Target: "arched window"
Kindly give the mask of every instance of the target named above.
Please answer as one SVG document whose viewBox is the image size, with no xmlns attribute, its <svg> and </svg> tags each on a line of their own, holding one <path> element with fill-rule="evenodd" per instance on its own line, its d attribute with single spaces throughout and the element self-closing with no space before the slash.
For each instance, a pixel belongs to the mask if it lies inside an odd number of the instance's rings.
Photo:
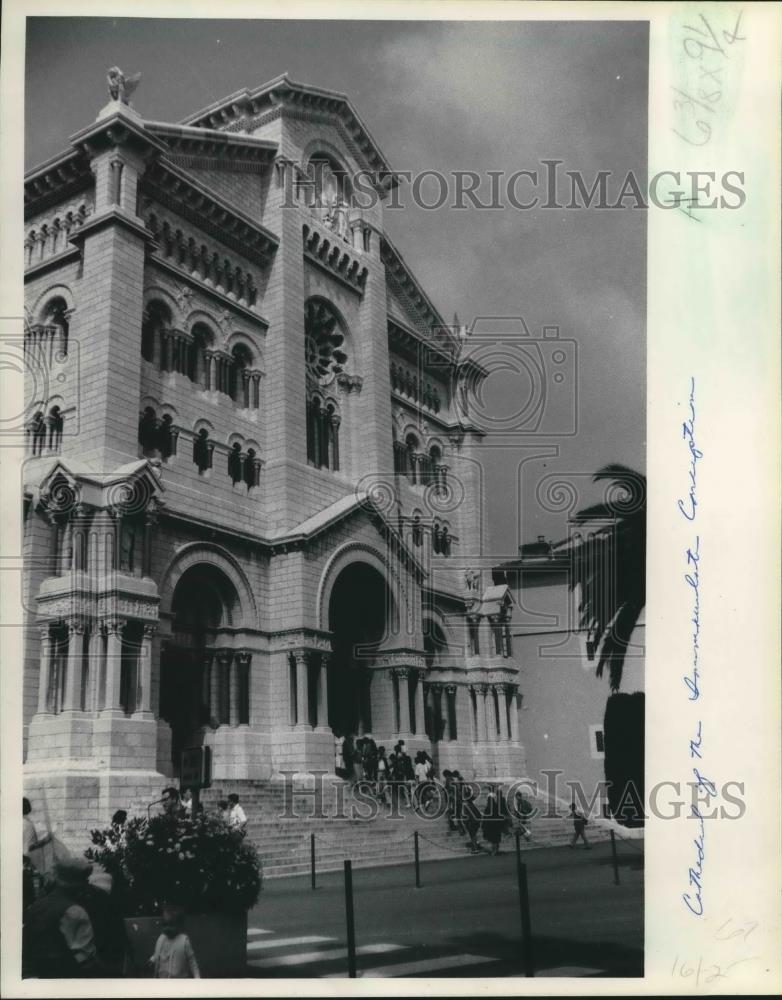
<svg viewBox="0 0 782 1000">
<path fill-rule="evenodd" d="M 214 446 L 213 442 L 209 441 L 208 432 L 204 427 L 198 433 L 193 443 L 193 461 L 197 466 L 200 474 L 204 473 L 212 467 L 212 459 Z"/>
<path fill-rule="evenodd" d="M 59 338 L 60 352 L 63 357 L 67 357 L 69 342 L 69 310 L 65 299 L 60 296 L 54 296 L 47 304 L 43 312 L 43 322 L 45 326 L 56 328 Z"/>
<path fill-rule="evenodd" d="M 257 456 L 254 448 L 249 448 L 243 462 L 243 480 L 247 486 L 248 490 L 259 485 L 260 479 L 261 460 Z"/>
<path fill-rule="evenodd" d="M 307 457 L 310 464 L 335 471 L 339 469 L 339 431 L 341 416 L 337 403 L 333 399 L 323 400 L 322 393 L 343 371 L 348 358 L 343 349 L 344 335 L 338 316 L 328 303 L 319 299 L 310 299 L 307 303 L 305 314 L 305 352 L 307 395 L 306 431 L 307 435 Z"/>
<path fill-rule="evenodd" d="M 239 442 L 234 442 L 228 455 L 228 473 L 234 485 L 243 478 L 243 456 L 241 450 L 241 446 Z"/>
<path fill-rule="evenodd" d="M 140 417 L 138 433 L 138 439 L 144 455 L 152 458 L 157 448 L 157 430 L 158 424 L 156 414 L 153 408 L 148 406 L 144 410 Z"/>
<path fill-rule="evenodd" d="M 236 344 L 231 351 L 232 363 L 230 373 L 230 395 L 233 400 L 243 406 L 248 407 L 250 403 L 249 390 L 249 370 L 252 364 L 252 357 L 247 347 L 242 344 Z"/>
<path fill-rule="evenodd" d="M 426 463 L 426 482 L 433 485 L 439 493 L 439 484 L 438 471 L 442 463 L 442 452 L 439 446 L 433 444 L 429 450 Z"/>
<path fill-rule="evenodd" d="M 192 339 L 189 346 L 188 373 L 189 379 L 203 389 L 210 389 L 207 351 L 211 348 L 213 341 L 213 335 L 209 328 L 203 323 L 196 323 L 193 327 L 191 333 Z"/>
<path fill-rule="evenodd" d="M 406 473 L 411 484 L 415 485 L 418 481 L 418 471 L 419 449 L 418 442 L 413 434 L 409 434 L 406 438 L 405 442 L 406 456 Z"/>
<path fill-rule="evenodd" d="M 412 539 L 413 543 L 416 547 L 420 547 L 422 545 L 423 537 L 423 529 L 420 514 L 415 514 L 413 518 L 412 527 Z"/>
<path fill-rule="evenodd" d="M 59 406 L 53 405 L 50 410 L 47 418 L 47 422 L 49 434 L 48 448 L 51 453 L 60 453 L 64 424 L 64 419 Z"/>
<path fill-rule="evenodd" d="M 34 414 L 28 426 L 28 448 L 33 456 L 42 455 L 46 449 L 47 429 L 47 424 L 42 411 L 38 409 Z"/>
<path fill-rule="evenodd" d="M 164 332 L 171 327 L 171 312 L 165 304 L 157 300 L 153 300 L 147 307 L 143 316 L 141 351 L 143 359 L 152 363 L 157 362 L 160 370 L 168 370 L 169 366 Z"/>
</svg>

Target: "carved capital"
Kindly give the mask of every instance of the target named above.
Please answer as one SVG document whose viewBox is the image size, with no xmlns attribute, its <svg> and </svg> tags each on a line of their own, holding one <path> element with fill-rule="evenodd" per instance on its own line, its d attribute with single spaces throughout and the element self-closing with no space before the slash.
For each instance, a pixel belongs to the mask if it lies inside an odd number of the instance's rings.
<svg viewBox="0 0 782 1000">
<path fill-rule="evenodd" d="M 235 658 L 238 665 L 242 667 L 249 666 L 252 656 L 251 652 L 247 650 L 240 650 L 235 653 Z"/>
<path fill-rule="evenodd" d="M 234 651 L 229 649 L 221 649 L 216 651 L 216 658 L 221 667 L 228 667 L 230 664 L 234 654 Z"/>
<path fill-rule="evenodd" d="M 127 623 L 127 619 L 117 618 L 107 619 L 104 625 L 105 630 L 107 635 L 117 634 L 121 634 Z"/>
<path fill-rule="evenodd" d="M 159 625 L 155 623 L 143 623 L 143 633 L 145 638 L 150 639 L 157 633 Z"/>
<path fill-rule="evenodd" d="M 447 684 L 443 687 L 448 695 L 452 695 L 456 693 L 457 688 L 457 684 Z"/>
</svg>

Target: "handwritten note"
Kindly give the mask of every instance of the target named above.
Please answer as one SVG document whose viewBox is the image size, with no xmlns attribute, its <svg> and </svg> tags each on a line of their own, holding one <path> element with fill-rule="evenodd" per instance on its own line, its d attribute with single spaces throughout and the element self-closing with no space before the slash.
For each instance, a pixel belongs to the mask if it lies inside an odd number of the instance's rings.
<svg viewBox="0 0 782 1000">
<path fill-rule="evenodd" d="M 696 530 L 698 517 L 698 464 L 704 457 L 697 443 L 696 428 L 697 411 L 696 404 L 696 381 L 694 377 L 690 381 L 688 413 L 681 426 L 681 436 L 686 444 L 688 460 L 688 489 L 685 497 L 677 500 L 678 511 L 693 528 L 693 539 L 684 552 L 684 580 L 688 590 L 691 628 L 690 665 L 683 679 L 689 703 L 697 703 L 701 697 L 699 653 L 701 628 L 700 619 L 700 582 L 701 540 Z M 703 721 L 699 718 L 695 718 L 692 733 L 688 741 L 688 753 L 690 760 L 700 762 L 691 766 L 693 779 L 693 797 L 689 818 L 697 823 L 692 841 L 691 861 L 687 871 L 687 891 L 682 893 L 682 899 L 689 912 L 699 917 L 705 913 L 704 892 L 704 880 L 706 853 L 706 837 L 705 816 L 701 809 L 703 794 L 707 807 L 711 797 L 716 795 L 716 786 L 701 771 L 704 749 Z"/>
</svg>

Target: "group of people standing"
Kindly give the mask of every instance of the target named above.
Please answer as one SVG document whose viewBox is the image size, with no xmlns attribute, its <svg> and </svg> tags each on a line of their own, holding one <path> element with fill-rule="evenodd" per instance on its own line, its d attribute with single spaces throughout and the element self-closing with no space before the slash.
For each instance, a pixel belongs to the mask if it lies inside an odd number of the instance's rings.
<svg viewBox="0 0 782 1000">
<path fill-rule="evenodd" d="M 336 735 L 335 740 L 335 770 L 337 774 L 355 784 L 359 782 L 368 783 L 377 797 L 386 800 L 393 796 L 412 805 L 412 792 L 414 786 L 431 780 L 434 775 L 432 759 L 426 751 L 420 749 L 413 760 L 405 749 L 405 741 L 401 738 L 388 754 L 384 745 L 378 747 L 373 738 L 368 736 L 355 739 L 350 735 Z"/>
</svg>

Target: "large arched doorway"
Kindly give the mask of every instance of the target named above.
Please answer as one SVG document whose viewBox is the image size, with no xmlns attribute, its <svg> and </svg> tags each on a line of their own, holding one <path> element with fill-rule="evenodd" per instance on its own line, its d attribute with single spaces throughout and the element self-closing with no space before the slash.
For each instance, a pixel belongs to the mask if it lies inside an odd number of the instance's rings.
<svg viewBox="0 0 782 1000">
<path fill-rule="evenodd" d="M 220 570 L 207 564 L 197 564 L 186 570 L 178 581 L 173 595 L 171 609 L 173 614 L 171 639 L 163 647 L 161 654 L 160 685 L 160 717 L 170 724 L 172 737 L 172 762 L 178 767 L 182 749 L 202 745 L 205 727 L 214 721 L 215 709 L 211 696 L 213 688 L 214 649 L 222 645 L 219 634 L 232 626 L 234 609 L 239 601 L 232 583 Z"/>
<path fill-rule="evenodd" d="M 334 584 L 329 600 L 329 628 L 333 635 L 333 654 L 330 661 L 328 681 L 328 714 L 330 727 L 339 735 L 359 735 L 372 731 L 370 686 L 371 680 L 372 648 L 381 644 L 387 633 L 387 622 L 393 620 L 391 595 L 385 580 L 379 571 L 366 563 L 354 562 L 341 571 Z"/>
</svg>

